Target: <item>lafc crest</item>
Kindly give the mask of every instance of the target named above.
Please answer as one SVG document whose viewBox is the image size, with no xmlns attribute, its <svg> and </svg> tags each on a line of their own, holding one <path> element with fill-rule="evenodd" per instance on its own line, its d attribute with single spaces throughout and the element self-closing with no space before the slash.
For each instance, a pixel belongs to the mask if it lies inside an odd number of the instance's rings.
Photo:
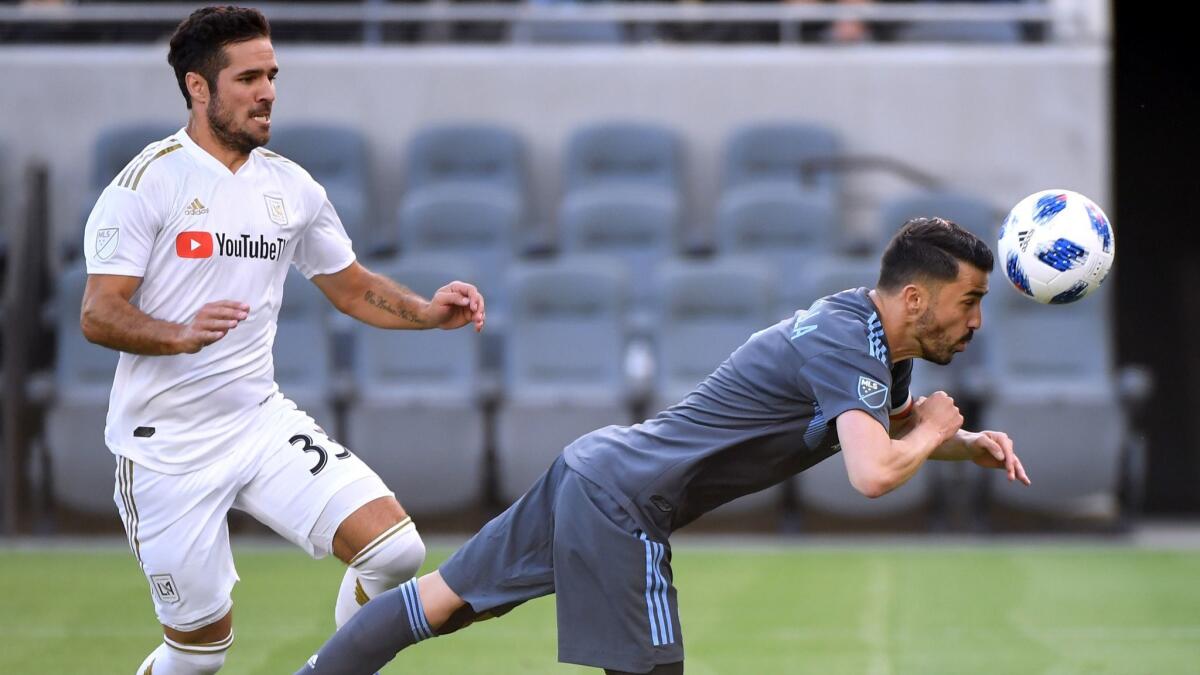
<svg viewBox="0 0 1200 675">
<path fill-rule="evenodd" d="M 288 220 L 285 206 L 282 198 L 270 195 L 264 195 L 265 202 L 270 220 L 280 226 L 287 226 Z"/>
</svg>

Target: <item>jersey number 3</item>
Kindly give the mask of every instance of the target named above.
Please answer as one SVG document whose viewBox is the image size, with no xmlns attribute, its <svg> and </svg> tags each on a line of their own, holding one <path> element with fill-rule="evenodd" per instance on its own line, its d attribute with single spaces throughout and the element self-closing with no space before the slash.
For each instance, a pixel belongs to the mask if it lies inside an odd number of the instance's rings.
<svg viewBox="0 0 1200 675">
<path fill-rule="evenodd" d="M 310 473 L 315 476 L 326 467 L 328 457 L 328 453 L 323 447 L 313 444 L 312 438 L 305 434 L 296 434 L 289 439 L 289 444 L 294 445 L 298 442 L 303 442 L 301 449 L 305 452 L 315 452 L 318 456 L 318 460 L 315 466 L 310 469 Z M 333 456 L 337 459 L 345 459 L 351 456 L 350 450 L 343 449 L 343 451 Z"/>
</svg>

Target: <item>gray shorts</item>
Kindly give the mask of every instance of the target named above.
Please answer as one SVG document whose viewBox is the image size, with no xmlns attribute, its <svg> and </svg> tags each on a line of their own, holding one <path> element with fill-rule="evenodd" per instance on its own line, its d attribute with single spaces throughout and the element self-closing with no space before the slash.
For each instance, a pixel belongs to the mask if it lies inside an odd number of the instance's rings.
<svg viewBox="0 0 1200 675">
<path fill-rule="evenodd" d="M 528 600 L 556 593 L 559 661 L 631 672 L 647 672 L 657 665 L 682 661 L 684 657 L 668 543 L 650 540 L 607 493 L 566 466 L 561 456 L 521 499 L 489 523 L 439 568 L 444 581 L 480 615 L 499 615 Z"/>
</svg>

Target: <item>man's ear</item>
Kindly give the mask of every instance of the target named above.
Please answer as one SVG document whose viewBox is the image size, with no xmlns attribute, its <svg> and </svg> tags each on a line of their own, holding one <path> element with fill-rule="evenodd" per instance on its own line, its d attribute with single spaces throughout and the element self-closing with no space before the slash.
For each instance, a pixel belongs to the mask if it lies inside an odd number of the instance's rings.
<svg viewBox="0 0 1200 675">
<path fill-rule="evenodd" d="M 207 106 L 210 97 L 210 93 L 208 83 L 205 78 L 195 71 L 190 71 L 185 74 L 185 85 L 192 100 L 193 106 L 203 107 Z"/>
<path fill-rule="evenodd" d="M 930 302 L 930 290 L 921 284 L 911 283 L 905 286 L 900 293 L 903 300 L 906 314 L 911 317 L 917 317 L 922 315 L 928 307 Z"/>
</svg>

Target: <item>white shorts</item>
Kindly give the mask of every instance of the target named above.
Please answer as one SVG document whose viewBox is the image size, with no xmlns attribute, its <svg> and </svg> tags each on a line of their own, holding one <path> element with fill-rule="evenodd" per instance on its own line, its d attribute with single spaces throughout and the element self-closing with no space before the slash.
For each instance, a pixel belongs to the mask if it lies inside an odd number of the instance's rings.
<svg viewBox="0 0 1200 675">
<path fill-rule="evenodd" d="M 155 472 L 124 457 L 117 457 L 115 500 L 133 551 L 148 580 L 157 616 L 162 624 L 186 632 L 220 619 L 232 607 L 231 590 L 238 580 L 229 543 L 227 516 L 230 507 L 245 511 L 318 559 L 330 553 L 337 525 L 357 508 L 373 500 L 393 494 L 372 469 L 329 436 L 291 401 L 279 395 L 266 402 L 248 422 L 246 433 L 223 458 L 194 472 L 176 475 Z"/>
</svg>

